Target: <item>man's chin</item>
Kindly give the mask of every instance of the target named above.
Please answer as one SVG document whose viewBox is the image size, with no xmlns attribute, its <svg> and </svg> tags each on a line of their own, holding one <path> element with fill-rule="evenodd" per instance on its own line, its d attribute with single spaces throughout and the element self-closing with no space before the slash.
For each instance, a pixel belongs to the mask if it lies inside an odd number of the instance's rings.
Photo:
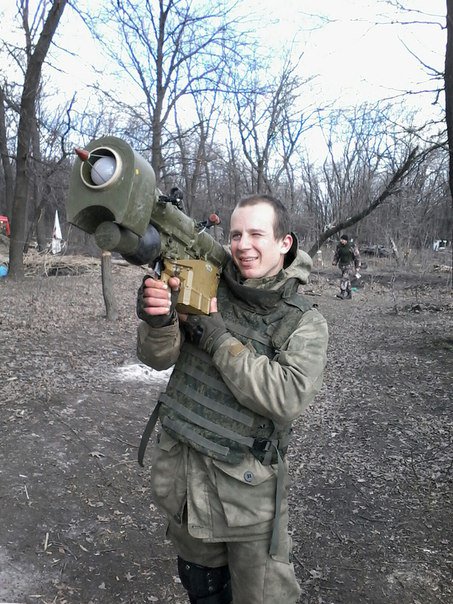
<svg viewBox="0 0 453 604">
<path fill-rule="evenodd" d="M 242 277 L 246 278 L 247 279 L 256 279 L 261 278 L 262 275 L 260 273 L 258 269 L 250 268 L 249 269 L 241 268 L 240 272 L 241 272 Z"/>
</svg>

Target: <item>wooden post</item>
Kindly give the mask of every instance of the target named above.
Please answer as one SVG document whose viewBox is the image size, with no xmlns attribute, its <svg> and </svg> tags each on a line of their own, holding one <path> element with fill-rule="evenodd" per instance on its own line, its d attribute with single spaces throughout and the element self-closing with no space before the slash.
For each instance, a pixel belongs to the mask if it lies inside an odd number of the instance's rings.
<svg viewBox="0 0 453 604">
<path fill-rule="evenodd" d="M 396 261 L 397 266 L 399 266 L 400 262 L 400 258 L 399 254 L 398 249 L 394 240 L 390 236 L 390 241 L 393 255 Z"/>
<path fill-rule="evenodd" d="M 107 320 L 114 321 L 118 319 L 118 314 L 116 302 L 113 291 L 113 281 L 112 272 L 111 251 L 102 251 L 101 269 L 102 279 L 102 288 L 106 311 L 106 316 Z"/>
</svg>

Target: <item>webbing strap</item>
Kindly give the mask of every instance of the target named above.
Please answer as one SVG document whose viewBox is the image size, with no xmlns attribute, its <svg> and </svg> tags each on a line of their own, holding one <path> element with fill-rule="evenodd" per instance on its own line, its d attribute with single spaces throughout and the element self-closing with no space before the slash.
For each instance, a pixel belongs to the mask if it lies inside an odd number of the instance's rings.
<svg viewBox="0 0 453 604">
<path fill-rule="evenodd" d="M 273 449 L 277 447 L 275 443 L 277 443 L 278 446 L 278 440 L 274 440 L 277 435 L 277 426 L 274 424 L 273 432 L 272 433 L 268 440 L 269 444 L 268 448 L 262 461 L 263 466 L 264 465 L 268 465 L 272 464 L 273 458 Z"/>
<path fill-rule="evenodd" d="M 230 450 L 229 447 L 223 446 L 217 443 L 215 443 L 207 439 L 193 430 L 186 424 L 179 422 L 177 422 L 166 416 L 163 420 L 163 426 L 168 428 L 192 442 L 206 449 L 216 453 L 224 457 L 228 455 Z"/>
<path fill-rule="evenodd" d="M 284 476 L 285 476 L 283 460 L 277 447 L 275 449 L 277 454 L 278 464 L 277 479 L 275 499 L 275 513 L 273 523 L 273 527 L 270 545 L 269 554 L 271 556 L 277 554 L 279 543 L 279 532 L 281 512 L 281 506 L 283 498 Z"/>
<path fill-rule="evenodd" d="M 184 374 L 188 375 L 194 378 L 198 381 L 222 393 L 231 395 L 231 392 L 223 381 L 219 378 L 213 377 L 208 375 L 203 371 L 202 371 L 190 366 L 183 369 Z"/>
<path fill-rule="evenodd" d="M 181 384 L 177 382 L 173 385 L 175 389 L 182 394 L 187 396 L 201 405 L 202 407 L 207 408 L 246 426 L 251 428 L 254 424 L 253 417 L 233 408 L 213 400 L 198 392 L 189 386 Z M 174 407 L 172 398 L 168 398 L 170 402 L 166 401 L 172 407 Z"/>
<path fill-rule="evenodd" d="M 142 436 L 141 439 L 138 451 L 138 462 L 142 467 L 144 466 L 143 462 L 145 453 L 149 439 L 154 428 L 157 422 L 160 405 L 160 400 L 156 405 L 148 421 Z"/>
<path fill-rule="evenodd" d="M 254 438 L 241 435 L 229 429 L 223 427 L 194 412 L 180 404 L 176 401 L 165 394 L 161 394 L 160 401 L 175 410 L 178 414 L 191 422 L 191 423 L 206 429 L 220 436 L 224 437 L 251 448 L 254 442 Z"/>
</svg>

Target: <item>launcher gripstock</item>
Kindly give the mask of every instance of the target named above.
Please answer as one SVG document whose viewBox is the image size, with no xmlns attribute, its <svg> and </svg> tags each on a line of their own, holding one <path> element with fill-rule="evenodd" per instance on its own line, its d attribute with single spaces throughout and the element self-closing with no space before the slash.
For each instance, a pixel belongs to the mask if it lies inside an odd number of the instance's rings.
<svg viewBox="0 0 453 604">
<path fill-rule="evenodd" d="M 155 174 L 150 164 L 124 141 L 115 137 L 104 137 L 93 141 L 84 149 L 75 149 L 77 155 L 71 176 L 67 213 L 68 221 L 87 233 L 93 234 L 97 245 L 102 250 L 119 252 L 126 261 L 136 265 L 151 265 L 162 259 L 163 269 L 162 278 L 167 281 L 173 275 L 182 279 L 177 305 L 177 311 L 195 314 L 209 314 L 210 301 L 216 294 L 220 271 L 227 261 L 229 256 L 225 249 L 206 230 L 206 223 L 198 223 L 184 213 L 177 189 L 173 189 L 171 197 L 163 196 L 156 187 Z M 218 217 L 210 218 L 212 225 Z"/>
</svg>

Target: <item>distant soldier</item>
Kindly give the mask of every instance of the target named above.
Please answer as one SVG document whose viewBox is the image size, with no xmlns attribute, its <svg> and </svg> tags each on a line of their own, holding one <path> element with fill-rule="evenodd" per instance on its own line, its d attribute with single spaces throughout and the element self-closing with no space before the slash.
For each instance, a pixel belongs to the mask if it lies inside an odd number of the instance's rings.
<svg viewBox="0 0 453 604">
<path fill-rule="evenodd" d="M 340 238 L 340 243 L 338 244 L 334 254 L 332 265 L 336 267 L 337 263 L 340 270 L 341 270 L 340 293 L 337 297 L 344 299 L 351 299 L 352 295 L 351 286 L 351 274 L 353 277 L 360 267 L 360 255 L 357 246 L 352 240 L 350 242 L 348 235 L 344 234 Z"/>
</svg>

